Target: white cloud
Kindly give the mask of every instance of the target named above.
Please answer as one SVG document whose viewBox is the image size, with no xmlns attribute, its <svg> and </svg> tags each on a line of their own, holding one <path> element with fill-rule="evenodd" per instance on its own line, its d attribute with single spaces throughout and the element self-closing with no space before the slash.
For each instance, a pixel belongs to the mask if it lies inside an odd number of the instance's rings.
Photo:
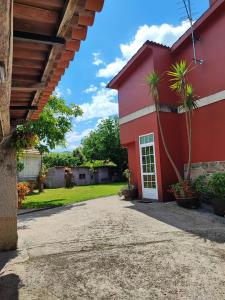
<svg viewBox="0 0 225 300">
<path fill-rule="evenodd" d="M 92 97 L 91 102 L 87 102 L 80 105 L 81 108 L 83 112 L 83 116 L 76 119 L 77 121 L 81 121 L 88 120 L 95 118 L 104 118 L 118 113 L 118 104 L 116 100 L 117 92 L 118 91 L 113 90 L 109 90 L 105 88 L 100 88 Z"/>
<path fill-rule="evenodd" d="M 67 88 L 66 90 L 68 95 L 72 95 L 72 92 L 70 88 Z"/>
<path fill-rule="evenodd" d="M 82 130 L 84 131 L 79 132 L 74 128 L 73 131 L 69 132 L 66 137 L 67 150 L 72 150 L 76 148 L 76 147 L 80 145 L 82 139 L 88 135 L 95 128 L 90 128 Z"/>
<path fill-rule="evenodd" d="M 62 92 L 57 86 L 53 94 L 54 95 L 57 97 L 61 97 L 62 96 Z"/>
<path fill-rule="evenodd" d="M 100 69 L 97 73 L 97 77 L 102 77 L 107 78 L 111 77 L 115 75 L 123 68 L 127 61 L 125 59 L 117 58 L 116 58 L 114 62 L 110 63 L 104 68 Z"/>
<path fill-rule="evenodd" d="M 106 87 L 107 84 L 104 82 L 100 82 L 100 87 L 104 87 L 102 88 Z"/>
<path fill-rule="evenodd" d="M 100 53 L 98 52 L 96 52 L 92 54 L 93 56 L 93 62 L 92 63 L 97 66 L 102 65 L 100 64 L 104 64 L 103 60 L 100 58 Z"/>
<path fill-rule="evenodd" d="M 84 93 L 88 93 L 86 94 L 90 93 L 93 93 L 97 91 L 99 89 L 97 87 L 92 84 L 85 90 L 84 89 Z"/>
<path fill-rule="evenodd" d="M 169 46 L 170 46 L 190 27 L 189 22 L 184 21 L 177 26 L 171 25 L 170 24 L 152 25 L 151 26 L 145 25 L 139 27 L 133 39 L 129 43 L 120 45 L 121 56 L 119 59 L 118 57 L 112 62 L 107 65 L 103 68 L 99 69 L 97 73 L 97 77 L 109 78 L 116 75 L 133 55 L 137 52 L 142 45 L 148 40 L 163 44 Z"/>
<path fill-rule="evenodd" d="M 80 146 L 82 139 L 89 135 L 92 131 L 94 131 L 103 120 L 107 118 L 105 117 L 103 118 L 99 118 L 95 124 L 94 127 L 85 129 L 83 131 L 79 132 L 76 130 L 76 126 L 75 123 L 73 129 L 71 132 L 67 133 L 66 138 L 66 143 L 67 145 L 66 150 L 70 150 L 69 151 L 73 150 L 77 147 Z M 60 150 L 64 150 L 66 149 L 62 149 Z"/>
</svg>

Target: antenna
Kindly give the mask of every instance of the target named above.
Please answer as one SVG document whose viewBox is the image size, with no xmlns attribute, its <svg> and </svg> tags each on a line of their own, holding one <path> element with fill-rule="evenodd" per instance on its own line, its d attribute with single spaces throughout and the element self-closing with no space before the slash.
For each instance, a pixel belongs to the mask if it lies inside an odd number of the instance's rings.
<svg viewBox="0 0 225 300">
<path fill-rule="evenodd" d="M 203 62 L 203 60 L 201 59 L 197 59 L 196 52 L 196 46 L 195 44 L 196 40 L 194 34 L 193 22 L 192 11 L 191 4 L 191 0 L 182 0 L 186 11 L 187 17 L 188 21 L 189 19 L 190 24 L 192 40 L 193 54 L 194 63 L 197 64 L 197 63 L 202 64 Z"/>
</svg>

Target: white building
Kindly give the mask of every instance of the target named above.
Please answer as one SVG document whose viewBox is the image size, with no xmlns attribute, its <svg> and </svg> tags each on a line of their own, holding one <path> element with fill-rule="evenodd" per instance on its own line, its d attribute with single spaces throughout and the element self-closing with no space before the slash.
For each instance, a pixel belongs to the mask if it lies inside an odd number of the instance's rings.
<svg viewBox="0 0 225 300">
<path fill-rule="evenodd" d="M 23 157 L 19 160 L 24 164 L 24 168 L 20 173 L 19 171 L 18 177 L 19 181 L 36 180 L 38 176 L 41 166 L 41 157 L 40 152 L 34 149 L 30 149 L 25 151 Z"/>
</svg>

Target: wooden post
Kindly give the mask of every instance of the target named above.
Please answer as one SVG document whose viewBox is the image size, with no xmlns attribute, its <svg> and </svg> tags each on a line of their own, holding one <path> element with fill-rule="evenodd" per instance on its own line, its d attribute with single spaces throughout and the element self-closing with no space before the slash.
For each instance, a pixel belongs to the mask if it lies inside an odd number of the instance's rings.
<svg viewBox="0 0 225 300">
<path fill-rule="evenodd" d="M 10 136 L 11 131 L 10 124 L 10 117 L 9 113 L 11 92 L 12 63 L 13 43 L 13 0 L 0 0 L 0 79 L 0 250 L 8 250 L 15 249 L 17 245 L 17 202 L 16 179 L 16 153 L 15 149 L 11 148 L 7 141 Z"/>
</svg>

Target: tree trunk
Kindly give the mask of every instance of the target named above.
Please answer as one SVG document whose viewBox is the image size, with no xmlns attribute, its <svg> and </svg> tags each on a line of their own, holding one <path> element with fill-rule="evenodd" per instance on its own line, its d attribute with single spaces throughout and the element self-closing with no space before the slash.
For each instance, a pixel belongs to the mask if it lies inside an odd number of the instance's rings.
<svg viewBox="0 0 225 300">
<path fill-rule="evenodd" d="M 174 161 L 169 151 L 166 143 L 162 126 L 160 118 L 159 107 L 158 108 L 158 103 L 156 103 L 156 107 L 157 119 L 160 132 L 161 139 L 164 147 L 164 149 L 166 153 L 167 157 L 169 160 L 174 170 L 179 182 L 182 183 L 183 181 L 183 179 L 177 167 L 176 166 Z"/>
<path fill-rule="evenodd" d="M 189 111 L 188 114 L 188 123 L 189 139 L 188 144 L 189 154 L 187 168 L 186 178 L 189 182 L 190 180 L 191 167 L 192 157 L 192 111 Z"/>
<path fill-rule="evenodd" d="M 17 214 L 18 196 L 16 188 L 16 182 L 17 184 L 16 175 L 16 150 L 3 145 L 0 149 L 0 250 L 9 250 L 16 249 L 17 243 Z"/>
</svg>

